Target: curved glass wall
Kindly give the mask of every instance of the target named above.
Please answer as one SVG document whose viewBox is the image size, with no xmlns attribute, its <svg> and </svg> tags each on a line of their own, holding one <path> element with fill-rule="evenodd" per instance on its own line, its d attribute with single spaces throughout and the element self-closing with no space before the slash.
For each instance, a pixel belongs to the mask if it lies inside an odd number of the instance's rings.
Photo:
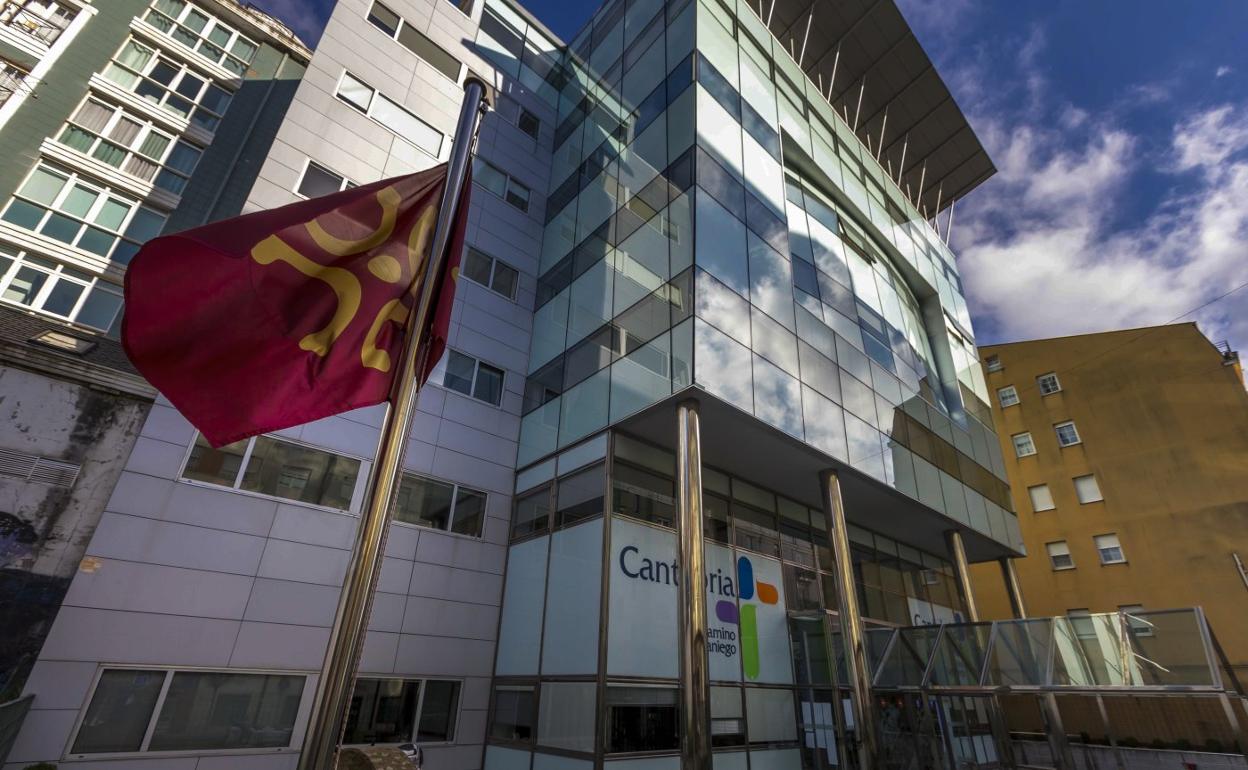
<svg viewBox="0 0 1248 770">
<path fill-rule="evenodd" d="M 523 468 L 693 384 L 991 538 L 1021 548 L 996 437 L 990 428 L 983 383 L 951 254 L 745 5 L 730 8 L 714 0 L 617 0 L 601 9 L 564 54 L 554 154 L 518 459 Z"/>
</svg>

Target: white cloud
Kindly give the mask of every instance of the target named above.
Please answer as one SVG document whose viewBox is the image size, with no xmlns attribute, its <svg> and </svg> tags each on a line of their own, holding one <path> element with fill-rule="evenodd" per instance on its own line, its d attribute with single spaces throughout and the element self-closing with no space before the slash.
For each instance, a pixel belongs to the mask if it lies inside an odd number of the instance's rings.
<svg viewBox="0 0 1248 770">
<path fill-rule="evenodd" d="M 1220 78 L 1232 74 L 1234 70 L 1231 66 L 1223 65 L 1218 67 L 1215 73 L 1215 78 Z"/>
<path fill-rule="evenodd" d="M 1220 105 L 1192 112 L 1173 125 L 1164 147 L 1132 132 L 1119 116 L 1141 104 L 1139 97 L 1119 109 L 1089 110 L 1063 102 L 1054 95 L 1037 64 L 1044 37 L 1034 31 L 1014 53 L 1018 74 L 1010 107 L 990 91 L 976 89 L 969 100 L 954 86 L 976 129 L 998 167 L 998 174 L 960 204 L 953 235 L 972 313 L 981 332 L 989 328 L 994 341 L 1047 337 L 1169 322 L 1248 279 L 1248 164 L 1248 106 Z M 1208 336 L 1248 344 L 1248 313 L 1234 311 L 1248 303 L 1248 289 L 1184 319 L 1199 321 Z M 1126 211 L 1142 198 L 1131 196 L 1144 171 L 1160 172 L 1167 188 L 1151 211 Z M 956 76 L 962 83 L 983 74 L 982 62 L 974 62 Z M 1136 95 L 1152 94 L 1145 102 L 1161 103 L 1159 86 L 1135 88 Z M 1155 172 L 1147 184 L 1158 185 Z M 979 83 L 1001 81 L 978 77 Z"/>
</svg>

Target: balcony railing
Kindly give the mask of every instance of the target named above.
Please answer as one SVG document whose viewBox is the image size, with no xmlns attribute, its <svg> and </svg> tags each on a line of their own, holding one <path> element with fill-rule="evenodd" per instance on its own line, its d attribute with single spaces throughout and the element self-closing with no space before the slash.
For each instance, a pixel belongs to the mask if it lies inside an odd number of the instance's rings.
<svg viewBox="0 0 1248 770">
<path fill-rule="evenodd" d="M 54 0 L 7 0 L 0 9 L 0 24 L 29 36 L 46 46 L 51 46 L 66 29 L 77 13 L 75 9 Z"/>
<path fill-rule="evenodd" d="M 9 62 L 0 60 L 0 106 L 7 102 L 13 95 L 29 88 L 26 79 L 30 74 L 23 69 Z"/>
</svg>

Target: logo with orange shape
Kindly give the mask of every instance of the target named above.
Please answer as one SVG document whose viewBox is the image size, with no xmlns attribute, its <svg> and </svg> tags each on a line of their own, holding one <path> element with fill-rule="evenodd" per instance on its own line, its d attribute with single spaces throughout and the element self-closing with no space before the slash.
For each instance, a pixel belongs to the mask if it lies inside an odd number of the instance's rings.
<svg viewBox="0 0 1248 770">
<path fill-rule="evenodd" d="M 720 622 L 738 625 L 744 675 L 754 681 L 760 674 L 759 636 L 756 605 L 752 600 L 769 605 L 778 605 L 779 595 L 776 585 L 755 579 L 753 565 L 747 556 L 739 556 L 737 560 L 737 583 L 740 606 L 730 600 L 719 600 L 716 605 L 716 617 Z"/>
</svg>

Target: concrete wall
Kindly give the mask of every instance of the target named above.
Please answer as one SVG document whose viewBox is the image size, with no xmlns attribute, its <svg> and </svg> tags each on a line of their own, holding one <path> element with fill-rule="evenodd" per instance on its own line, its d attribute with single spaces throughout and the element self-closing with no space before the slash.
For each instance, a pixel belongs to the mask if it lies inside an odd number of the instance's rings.
<svg viewBox="0 0 1248 770">
<path fill-rule="evenodd" d="M 1004 368 L 988 375 L 994 414 L 1029 557 L 1016 562 L 1029 614 L 1062 615 L 1077 607 L 1100 613 L 1139 603 L 1148 610 L 1203 605 L 1215 634 L 1244 680 L 1248 674 L 1248 623 L 1243 622 L 1248 592 L 1231 554 L 1248 559 L 1248 394 L 1238 373 L 1192 324 L 1177 325 L 987 347 L 980 354 L 999 356 Z M 986 618 L 1010 617 L 998 567 L 991 564 L 973 568 L 981 610 Z M 1092 537 L 1116 532 L 1127 562 L 1101 566 Z M 1067 540 L 1076 567 L 1072 570 L 1053 571 L 1044 545 L 1056 540 Z M 1071 479 L 1094 473 L 1105 501 L 1079 504 Z M 1059 449 L 1052 425 L 1074 419 L 1083 443 Z M 1034 512 L 1027 487 L 1047 483 L 1057 508 Z M 1029 430 L 1039 451 L 1032 457 L 1016 458 L 1010 436 Z M 1063 390 L 1042 397 L 1034 384 L 1038 375 L 1056 371 Z M 1022 403 L 1002 410 L 995 390 L 1013 383 Z"/>
<path fill-rule="evenodd" d="M 150 403 L 145 400 L 112 394 L 11 366 L 1 366 L 0 377 L 0 450 L 22 455 L 24 465 L 32 456 L 80 467 L 71 484 L 46 482 L 0 473 L 0 702 L 15 697 L 86 549 L 107 500 L 133 446 Z"/>
</svg>

